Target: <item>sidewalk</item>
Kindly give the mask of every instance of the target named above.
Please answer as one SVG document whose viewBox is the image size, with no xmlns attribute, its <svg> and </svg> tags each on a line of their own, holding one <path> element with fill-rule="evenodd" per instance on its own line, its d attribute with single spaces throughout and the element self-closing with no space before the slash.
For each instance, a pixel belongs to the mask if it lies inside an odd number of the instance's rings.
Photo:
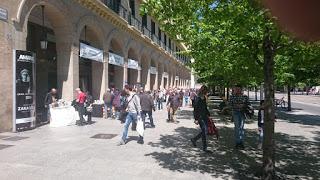
<svg viewBox="0 0 320 180">
<path fill-rule="evenodd" d="M 199 130 L 193 123 L 192 108 L 183 108 L 178 113 L 178 124 L 166 123 L 167 111 L 156 111 L 154 116 L 156 129 L 147 129 L 145 133 L 145 144 L 141 145 L 136 142 L 137 136 L 136 132 L 129 131 L 130 141 L 124 146 L 117 146 L 123 126 L 118 121 L 112 120 L 94 119 L 98 122 L 92 125 L 81 127 L 74 126 L 55 128 L 44 126 L 34 130 L 15 134 L 11 133 L 0 134 L 0 144 L 13 146 L 0 150 L 0 169 L 1 179 L 51 180 L 64 179 L 68 180 L 97 179 L 105 180 L 110 179 L 159 179 L 188 180 L 201 179 L 205 180 L 218 179 L 257 179 L 258 170 L 261 166 L 262 151 L 257 149 L 257 142 L 256 121 L 251 120 L 246 123 L 246 149 L 242 151 L 234 150 L 233 133 L 233 123 L 218 116 L 216 110 L 212 110 L 212 114 L 217 123 L 221 137 L 219 141 L 210 136 L 209 147 L 214 154 L 206 154 L 201 151 L 201 144 L 199 140 L 197 148 L 192 147 L 190 140 Z M 317 124 L 304 124 L 279 119 L 276 123 L 276 153 L 278 174 L 285 179 L 310 179 L 319 177 L 320 161 L 319 154 L 320 128 Z M 105 138 L 115 136 L 110 139 L 97 139 L 89 138 L 99 133 L 112 135 L 104 135 Z M 11 140 L 7 140 L 5 136 L 10 136 Z"/>
</svg>

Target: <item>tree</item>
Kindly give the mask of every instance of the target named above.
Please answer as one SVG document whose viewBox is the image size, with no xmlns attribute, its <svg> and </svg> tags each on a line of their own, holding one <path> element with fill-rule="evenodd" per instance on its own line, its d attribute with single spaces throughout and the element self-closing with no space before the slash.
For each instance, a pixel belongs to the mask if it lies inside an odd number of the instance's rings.
<svg viewBox="0 0 320 180">
<path fill-rule="evenodd" d="M 246 85 L 251 84 L 256 85 L 264 82 L 266 108 L 264 128 L 263 159 L 262 179 L 275 179 L 275 156 L 274 133 L 275 107 L 274 109 L 274 91 L 275 60 L 279 59 L 289 52 L 293 51 L 293 40 L 285 34 L 279 30 L 268 10 L 264 9 L 258 0 L 235 0 L 231 1 L 227 0 L 186 0 L 182 1 L 160 0 L 146 0 L 141 9 L 142 12 L 150 14 L 159 21 L 164 31 L 168 33 L 178 41 L 185 43 L 189 49 L 187 53 L 195 59 L 195 62 L 191 65 L 200 77 L 202 81 L 207 82 L 213 81 L 218 84 L 229 86 L 233 84 L 241 84 Z M 289 65 L 292 62 L 288 60 Z"/>
</svg>

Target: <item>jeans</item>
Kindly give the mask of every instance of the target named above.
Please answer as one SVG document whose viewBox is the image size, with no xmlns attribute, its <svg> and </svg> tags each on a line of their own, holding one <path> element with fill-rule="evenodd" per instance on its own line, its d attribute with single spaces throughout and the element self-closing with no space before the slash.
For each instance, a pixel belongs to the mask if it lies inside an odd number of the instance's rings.
<svg viewBox="0 0 320 180">
<path fill-rule="evenodd" d="M 206 150 L 207 148 L 207 137 L 208 129 L 208 125 L 206 120 L 199 120 L 199 124 L 201 129 L 201 131 L 198 135 L 193 138 L 196 141 L 201 138 L 202 138 L 203 150 Z"/>
<path fill-rule="evenodd" d="M 263 141 L 263 127 L 262 125 L 259 129 L 259 143 L 262 143 Z"/>
<path fill-rule="evenodd" d="M 244 123 L 245 117 L 243 113 L 239 111 L 233 111 L 233 118 L 235 126 L 234 125 L 235 137 L 236 144 L 241 144 L 243 143 L 244 135 Z"/>
<path fill-rule="evenodd" d="M 158 110 L 162 110 L 163 108 L 163 103 L 162 105 L 163 101 L 162 98 L 157 100 Z"/>
<path fill-rule="evenodd" d="M 128 129 L 130 125 L 130 124 L 137 121 L 137 113 L 133 113 L 129 112 L 126 117 L 124 128 L 123 132 L 122 139 L 124 142 L 127 138 L 128 133 Z"/>
<path fill-rule="evenodd" d="M 144 127 L 145 130 L 145 122 L 146 114 L 148 114 L 151 126 L 155 126 L 154 125 L 152 114 L 152 110 L 150 111 L 142 111 L 141 116 L 143 121 Z"/>
<path fill-rule="evenodd" d="M 110 103 L 104 103 L 105 116 L 106 118 L 111 117 L 112 113 L 112 104 Z"/>
<path fill-rule="evenodd" d="M 85 121 L 84 117 L 83 117 L 85 113 L 85 108 L 83 103 L 78 103 L 78 112 L 80 119 L 80 123 L 84 123 Z"/>
<path fill-rule="evenodd" d="M 188 106 L 189 101 L 189 97 L 187 96 L 185 96 L 184 99 L 185 103 L 184 106 Z"/>
</svg>

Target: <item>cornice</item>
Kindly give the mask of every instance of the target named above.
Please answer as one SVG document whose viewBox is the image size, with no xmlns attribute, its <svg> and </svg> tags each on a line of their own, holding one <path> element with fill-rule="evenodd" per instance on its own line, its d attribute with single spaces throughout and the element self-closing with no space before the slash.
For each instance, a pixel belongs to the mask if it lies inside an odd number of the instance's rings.
<svg viewBox="0 0 320 180">
<path fill-rule="evenodd" d="M 137 39 L 149 45 L 158 51 L 163 55 L 167 57 L 173 61 L 173 63 L 186 67 L 183 63 L 179 61 L 173 56 L 168 52 L 164 50 L 164 49 L 154 42 L 148 37 L 143 34 L 138 30 L 132 26 L 128 24 L 128 23 L 112 10 L 108 8 L 105 4 L 98 0 L 73 0 L 81 5 L 92 11 L 121 30 L 131 35 L 132 37 Z"/>
</svg>

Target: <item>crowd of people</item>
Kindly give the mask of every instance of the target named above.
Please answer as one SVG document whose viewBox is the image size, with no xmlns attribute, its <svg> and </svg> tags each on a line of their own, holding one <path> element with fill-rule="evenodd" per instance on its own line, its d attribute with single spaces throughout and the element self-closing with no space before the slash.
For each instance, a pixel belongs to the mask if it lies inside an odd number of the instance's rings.
<svg viewBox="0 0 320 180">
<path fill-rule="evenodd" d="M 155 123 L 152 112 L 157 110 L 162 111 L 166 108 L 168 114 L 167 123 L 177 123 L 176 114 L 179 109 L 184 106 L 192 106 L 194 109 L 194 114 L 195 124 L 200 125 L 200 132 L 193 138 L 191 140 L 192 145 L 195 146 L 198 139 L 202 138 L 203 151 L 208 152 L 207 147 L 208 123 L 210 119 L 210 114 L 207 106 L 208 90 L 207 86 L 202 86 L 199 90 L 191 89 L 185 89 L 173 88 L 149 91 L 146 91 L 142 88 L 134 88 L 128 85 L 126 85 L 123 90 L 113 88 L 106 91 L 103 96 L 104 108 L 104 119 L 116 119 L 123 123 L 124 127 L 119 145 L 125 145 L 127 141 L 129 125 L 135 131 L 137 120 L 141 119 L 143 123 L 143 129 L 146 129 L 146 119 L 149 119 L 149 128 L 155 128 Z M 237 86 L 233 88 L 232 94 L 228 100 L 224 98 L 218 109 L 223 113 L 229 112 L 232 116 L 232 120 L 234 123 L 235 147 L 242 149 L 244 148 L 244 127 L 245 119 L 248 118 L 250 103 L 248 97 L 244 95 L 240 86 Z M 76 100 L 73 102 L 79 115 L 80 119 L 76 124 L 80 126 L 91 123 L 91 116 L 93 99 L 89 92 L 82 92 L 80 88 L 75 89 L 77 96 Z M 260 144 L 262 143 L 263 135 L 264 103 L 262 100 L 261 102 L 258 115 L 259 139 Z M 46 109 L 50 103 L 57 101 L 57 93 L 55 89 L 52 89 L 48 94 L 46 98 Z M 139 135 L 138 143 L 143 144 L 144 142 L 143 135 Z M 84 115 L 87 115 L 87 120 L 84 119 Z"/>
</svg>

